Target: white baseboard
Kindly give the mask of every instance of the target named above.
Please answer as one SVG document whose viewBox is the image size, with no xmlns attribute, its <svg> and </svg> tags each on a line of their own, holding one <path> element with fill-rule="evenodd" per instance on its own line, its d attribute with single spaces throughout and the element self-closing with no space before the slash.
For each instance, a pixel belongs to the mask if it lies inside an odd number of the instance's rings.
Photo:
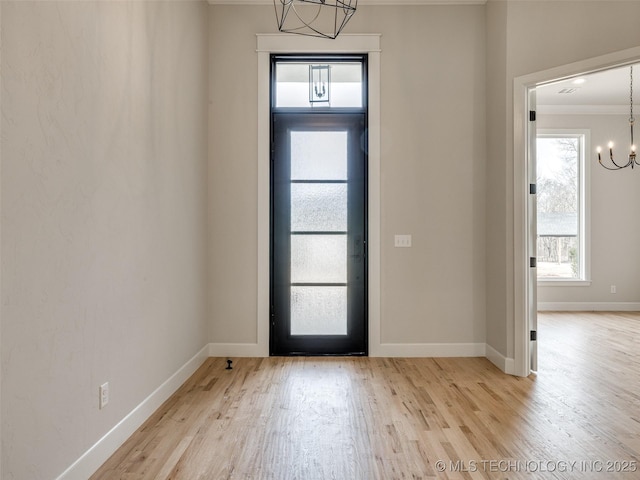
<svg viewBox="0 0 640 480">
<path fill-rule="evenodd" d="M 387 343 L 378 345 L 369 355 L 373 357 L 485 357 L 485 343 L 473 343 L 417 344 L 395 344 Z"/>
<path fill-rule="evenodd" d="M 501 370 L 507 374 L 513 375 L 515 370 L 515 360 L 512 358 L 505 357 L 491 346 L 487 344 L 486 347 L 486 358 L 489 360 Z"/>
<path fill-rule="evenodd" d="M 455 344 L 380 344 L 370 349 L 369 357 L 486 357 L 506 374 L 514 374 L 515 368 L 515 359 L 505 357 L 489 345 L 482 343 L 457 343 Z M 268 352 L 259 344 L 234 344 L 210 343 L 209 348 L 209 357 L 263 357 L 268 356 Z"/>
<path fill-rule="evenodd" d="M 203 363 L 208 355 L 209 348 L 207 344 L 192 358 L 136 407 L 57 478 L 57 480 L 86 480 L 161 406 Z"/>
<path fill-rule="evenodd" d="M 374 357 L 485 357 L 485 343 L 480 343 L 406 344 L 396 344 L 388 343 L 375 346 L 371 345 L 370 348 L 369 356 Z M 255 344 L 243 343 L 239 344 L 223 343 L 210 343 L 208 352 L 210 357 L 263 357 L 268 356 L 268 348 L 259 344 Z"/>
<path fill-rule="evenodd" d="M 640 302 L 538 302 L 538 311 L 640 311 Z"/>
</svg>

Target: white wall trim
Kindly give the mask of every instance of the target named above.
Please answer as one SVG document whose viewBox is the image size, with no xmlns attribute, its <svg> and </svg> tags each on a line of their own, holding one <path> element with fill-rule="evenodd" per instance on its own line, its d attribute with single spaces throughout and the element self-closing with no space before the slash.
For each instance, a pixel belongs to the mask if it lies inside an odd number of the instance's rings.
<svg viewBox="0 0 640 480">
<path fill-rule="evenodd" d="M 538 310 L 541 311 L 621 311 L 625 312 L 634 311 L 640 311 L 640 302 L 538 302 Z"/>
<path fill-rule="evenodd" d="M 369 355 L 373 357 L 478 357 L 484 357 L 486 353 L 485 343 L 429 343 L 413 344 L 387 343 L 378 345 L 375 355 Z M 209 356 L 214 357 L 258 357 L 262 355 L 256 354 L 260 348 L 258 344 L 212 344 L 209 344 Z"/>
<path fill-rule="evenodd" d="M 513 218 L 513 257 L 508 263 L 512 263 L 513 273 L 514 363 L 514 374 L 527 377 L 530 372 L 529 360 L 530 356 L 530 342 L 528 336 L 530 320 L 528 311 L 530 302 L 535 301 L 535 294 L 532 300 L 528 291 L 527 272 L 526 267 L 529 255 L 527 241 L 529 232 L 528 225 L 529 221 L 527 207 L 528 184 L 527 173 L 528 161 L 527 157 L 528 109 L 528 94 L 530 89 L 557 80 L 565 79 L 635 62 L 640 58 L 640 46 L 628 49 L 513 78 L 513 201 L 514 205 Z"/>
<path fill-rule="evenodd" d="M 257 113 L 257 149 L 257 173 L 258 177 L 257 192 L 257 311 L 256 325 L 257 337 L 257 348 L 263 357 L 269 355 L 270 293 L 270 173 L 270 103 L 270 56 L 268 51 L 258 51 L 258 62 L 257 95 L 258 100 Z M 256 41 L 260 44 L 260 34 Z"/>
<path fill-rule="evenodd" d="M 168 399 L 206 360 L 209 350 L 209 345 L 206 345 L 127 415 L 60 475 L 56 480 L 86 480 Z"/>
<path fill-rule="evenodd" d="M 552 115 L 624 115 L 628 117 L 629 113 L 629 109 L 628 105 L 588 105 L 537 105 L 536 111 L 541 114 Z"/>
<path fill-rule="evenodd" d="M 490 361 L 506 374 L 514 375 L 514 359 L 506 357 L 496 350 L 491 346 L 487 344 L 486 347 L 486 358 Z"/>
<path fill-rule="evenodd" d="M 272 34 L 257 34 L 257 52 L 269 54 L 274 53 L 363 53 L 380 52 L 380 40 L 381 34 L 341 34 L 335 39 L 331 40 L 316 37 L 283 33 L 276 33 Z"/>
<path fill-rule="evenodd" d="M 381 289 L 380 270 L 380 211 L 380 38 L 381 34 L 344 34 L 331 41 L 321 38 L 287 34 L 257 34 L 256 39 L 256 49 L 258 57 L 258 152 L 257 156 L 258 186 L 258 244 L 257 313 L 257 356 L 269 356 L 269 304 L 270 274 L 269 270 L 270 214 L 270 115 L 269 95 L 270 77 L 270 53 L 368 53 L 368 92 L 369 96 L 368 117 L 368 189 L 369 193 L 368 206 L 368 262 L 369 274 L 368 279 L 369 301 L 368 307 L 369 337 L 369 355 L 379 356 L 381 320 L 380 305 Z M 232 352 L 219 344 L 215 351 Z M 237 351 L 255 349 L 241 344 Z"/>
</svg>

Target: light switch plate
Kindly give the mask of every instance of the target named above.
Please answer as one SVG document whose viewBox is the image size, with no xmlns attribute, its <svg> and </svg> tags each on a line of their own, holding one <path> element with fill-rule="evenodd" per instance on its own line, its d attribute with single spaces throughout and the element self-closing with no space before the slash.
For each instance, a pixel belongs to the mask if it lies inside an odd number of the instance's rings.
<svg viewBox="0 0 640 480">
<path fill-rule="evenodd" d="M 395 239 L 394 243 L 395 247 L 406 248 L 408 248 L 412 246 L 412 237 L 413 236 L 404 234 L 405 235 L 395 235 Z"/>
</svg>

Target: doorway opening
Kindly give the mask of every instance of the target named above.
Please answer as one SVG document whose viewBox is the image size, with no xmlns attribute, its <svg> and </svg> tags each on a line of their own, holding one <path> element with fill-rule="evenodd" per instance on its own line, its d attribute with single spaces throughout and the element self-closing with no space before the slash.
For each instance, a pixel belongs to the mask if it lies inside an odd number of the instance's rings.
<svg viewBox="0 0 640 480">
<path fill-rule="evenodd" d="M 547 234 L 560 225 L 550 224 L 538 232 L 537 206 L 535 199 L 538 190 L 536 170 L 537 150 L 536 140 L 539 133 L 549 133 L 553 130 L 565 129 L 565 134 L 572 126 L 580 147 L 584 149 L 585 174 L 589 175 L 589 163 L 594 164 L 590 169 L 591 183 L 600 181 L 594 177 L 603 173 L 597 163 L 596 144 L 608 141 L 602 138 L 601 127 L 587 125 L 585 118 L 591 120 L 598 115 L 608 117 L 600 125 L 613 125 L 613 115 L 619 115 L 623 122 L 622 133 L 627 136 L 621 145 L 628 143 L 628 107 L 629 96 L 628 87 L 623 81 L 619 88 L 625 99 L 618 106 L 619 112 L 611 111 L 612 104 L 600 105 L 591 96 L 588 102 L 580 102 L 576 96 L 562 106 L 540 96 L 548 87 L 554 94 L 567 96 L 580 90 L 575 86 L 620 68 L 626 69 L 640 58 L 640 48 L 635 48 L 517 78 L 514 83 L 514 110 L 516 117 L 527 120 L 516 123 L 514 133 L 514 153 L 517 160 L 514 165 L 515 221 L 515 258 L 514 271 L 516 282 L 514 293 L 515 320 L 514 367 L 512 373 L 525 376 L 537 369 L 538 340 L 544 342 L 544 332 L 537 332 L 537 310 L 610 310 L 616 306 L 609 302 L 610 285 L 598 285 L 595 276 L 603 276 L 594 262 L 603 258 L 594 250 L 599 242 L 612 252 L 610 240 L 598 241 L 598 232 L 605 232 L 605 227 L 590 215 L 589 203 L 595 206 L 596 200 L 590 195 L 601 188 L 589 188 L 589 180 L 576 175 L 577 189 L 583 188 L 577 212 L 560 212 L 567 218 L 572 213 L 572 225 L 570 231 L 564 225 L 561 236 L 582 236 L 583 245 L 576 244 L 574 260 L 570 247 L 565 251 L 569 268 L 562 279 L 538 281 L 537 275 L 531 275 L 541 257 L 537 246 L 539 233 Z M 570 124 L 560 122 L 561 113 L 574 123 Z M 626 181 L 618 173 L 616 185 Z M 566 86 L 579 78 L 582 83 Z M 553 294 L 547 294 L 551 286 L 556 290 Z M 607 215 L 607 221 L 614 221 L 613 215 Z M 585 112 L 589 108 L 596 108 L 594 112 Z M 590 233 L 589 219 L 594 228 Z M 630 307 L 640 305 L 636 300 Z"/>
</svg>

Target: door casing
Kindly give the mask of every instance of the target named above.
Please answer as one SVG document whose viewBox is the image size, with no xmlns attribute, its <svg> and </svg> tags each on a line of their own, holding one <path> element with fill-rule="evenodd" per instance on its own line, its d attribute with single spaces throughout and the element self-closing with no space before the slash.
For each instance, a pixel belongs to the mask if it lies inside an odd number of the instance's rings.
<svg viewBox="0 0 640 480">
<path fill-rule="evenodd" d="M 380 74 L 381 62 L 380 33 L 363 34 L 343 35 L 330 42 L 323 39 L 285 34 L 256 34 L 256 42 L 258 81 L 257 103 L 257 198 L 256 202 L 257 230 L 257 267 L 255 340 L 247 343 L 221 344 L 212 344 L 209 352 L 213 355 L 259 356 L 264 357 L 269 355 L 270 271 L 269 255 L 270 223 L 269 208 L 270 186 L 270 54 L 280 53 L 367 53 L 368 59 L 368 232 L 369 239 L 368 252 L 368 280 L 369 356 L 386 356 L 401 355 L 400 349 L 393 345 L 381 345 L 381 275 L 380 252 L 381 248 L 380 161 Z"/>
</svg>

